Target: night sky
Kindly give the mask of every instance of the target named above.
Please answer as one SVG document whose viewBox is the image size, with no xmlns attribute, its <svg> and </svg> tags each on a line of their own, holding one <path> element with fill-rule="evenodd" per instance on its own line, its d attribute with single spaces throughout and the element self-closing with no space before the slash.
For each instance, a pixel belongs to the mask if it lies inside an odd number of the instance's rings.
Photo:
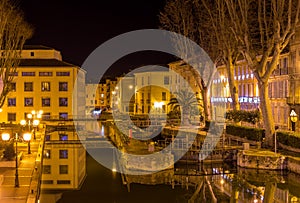
<svg viewBox="0 0 300 203">
<path fill-rule="evenodd" d="M 100 0 L 86 0 L 77 2 L 73 0 L 24 0 L 19 3 L 21 8 L 24 12 L 26 20 L 35 27 L 34 36 L 25 44 L 36 44 L 52 47 L 62 52 L 64 61 L 80 66 L 91 52 L 100 45 L 106 41 L 118 35 L 131 31 L 139 29 L 155 29 L 159 27 L 158 15 L 165 5 L 165 0 L 146 0 L 142 1 L 130 0 L 110 0 L 106 1 Z M 140 52 L 122 58 L 111 67 L 108 74 L 115 75 L 119 75 L 125 72 L 129 69 L 133 69 L 141 65 L 160 64 L 165 64 L 173 60 L 173 58 L 165 54 L 149 52 Z"/>
</svg>

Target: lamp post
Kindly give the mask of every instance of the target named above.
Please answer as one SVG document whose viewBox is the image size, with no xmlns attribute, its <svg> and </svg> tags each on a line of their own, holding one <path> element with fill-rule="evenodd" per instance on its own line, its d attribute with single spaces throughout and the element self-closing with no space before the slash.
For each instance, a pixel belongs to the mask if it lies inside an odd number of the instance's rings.
<svg viewBox="0 0 300 203">
<path fill-rule="evenodd" d="M 17 143 L 20 141 L 22 141 L 22 138 L 19 137 L 18 133 L 12 133 L 13 135 L 8 134 L 10 133 L 2 133 L 2 140 L 5 141 L 13 140 L 16 143 L 15 148 L 15 161 L 16 165 L 15 174 L 15 187 L 19 187 L 18 167 L 18 147 Z M 23 140 L 28 141 L 28 152 L 30 152 L 30 143 L 31 135 L 30 133 L 26 133 L 24 134 L 23 135 Z M 14 137 L 11 137 L 12 136 Z"/>
<path fill-rule="evenodd" d="M 275 126 L 274 143 L 275 141 L 274 145 L 275 149 L 275 155 L 277 152 L 277 131 L 279 128 L 279 126 Z"/>
<path fill-rule="evenodd" d="M 16 133 L 14 138 L 13 139 L 15 142 L 16 140 L 16 156 L 15 160 L 16 164 L 15 179 L 15 187 L 19 187 L 18 171 L 18 160 L 17 156 L 18 156 L 17 150 L 17 146 L 18 134 Z M 2 133 L 2 140 L 5 141 L 9 141 L 10 139 L 10 134 L 8 133 Z"/>
<path fill-rule="evenodd" d="M 30 143 L 31 137 L 31 133 L 24 133 L 23 135 L 23 139 L 28 142 L 28 154 L 31 154 Z"/>
<path fill-rule="evenodd" d="M 296 123 L 298 119 L 298 115 L 296 113 L 294 109 L 292 109 L 290 113 L 290 117 L 292 124 L 292 131 L 295 131 L 296 125 L 295 127 L 295 123 Z"/>
</svg>

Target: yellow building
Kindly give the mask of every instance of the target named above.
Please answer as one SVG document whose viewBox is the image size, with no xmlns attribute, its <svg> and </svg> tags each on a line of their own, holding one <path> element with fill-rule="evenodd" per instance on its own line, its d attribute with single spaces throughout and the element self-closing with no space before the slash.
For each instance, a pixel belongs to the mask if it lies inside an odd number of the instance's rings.
<svg viewBox="0 0 300 203">
<path fill-rule="evenodd" d="M 288 63 L 289 55 L 290 54 L 286 53 L 281 55 L 277 68 L 272 74 L 269 80 L 268 95 L 269 93 L 270 102 L 274 118 L 275 125 L 276 125 L 283 129 L 288 129 L 289 125 L 289 117 L 290 107 L 287 102 L 288 91 L 289 87 L 289 68 Z M 242 110 L 250 110 L 259 109 L 260 100 L 258 86 L 257 81 L 254 76 L 252 72 L 247 65 L 244 60 L 242 60 L 237 62 L 234 72 L 234 78 L 237 82 L 237 88 L 239 99 L 240 106 Z M 218 71 L 219 75 L 213 79 L 211 89 L 211 100 L 212 106 L 217 107 L 211 109 L 212 113 L 212 116 L 216 115 L 218 111 L 217 106 L 222 104 L 226 104 L 227 109 L 232 109 L 232 100 L 230 94 L 228 81 L 227 72 L 224 65 L 218 67 Z"/>
<path fill-rule="evenodd" d="M 165 114 L 168 112 L 168 108 L 167 104 L 169 103 L 170 99 L 170 82 L 171 74 L 169 71 L 165 71 L 161 70 L 161 71 L 153 69 L 146 72 L 138 72 L 134 73 L 135 81 L 135 101 L 134 110 L 135 114 L 148 114 L 151 110 L 159 114 Z"/>
<path fill-rule="evenodd" d="M 85 115 L 85 71 L 76 66 L 66 62 L 62 61 L 61 53 L 55 49 L 43 46 L 25 46 L 21 54 L 21 60 L 14 77 L 11 89 L 12 90 L 7 96 L 7 100 L 2 108 L 0 119 L 0 122 L 6 122 L 19 123 L 22 119 L 26 118 L 26 114 L 34 110 L 43 110 L 43 119 L 68 119 L 77 116 L 81 116 Z"/>
<path fill-rule="evenodd" d="M 50 126 L 55 129 L 51 132 L 46 129 L 43 162 L 43 168 L 41 184 L 43 190 L 75 189 L 79 189 L 84 181 L 86 176 L 86 151 L 84 147 L 81 143 L 75 130 L 73 125 L 69 125 L 57 126 Z"/>
</svg>

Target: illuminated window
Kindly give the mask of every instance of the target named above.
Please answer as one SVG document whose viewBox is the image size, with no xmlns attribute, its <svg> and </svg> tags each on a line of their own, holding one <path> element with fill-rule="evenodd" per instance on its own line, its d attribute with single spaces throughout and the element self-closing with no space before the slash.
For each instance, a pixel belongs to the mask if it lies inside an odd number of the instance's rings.
<svg viewBox="0 0 300 203">
<path fill-rule="evenodd" d="M 68 139 L 68 135 L 66 134 L 59 134 L 59 140 L 62 141 L 67 141 Z"/>
<path fill-rule="evenodd" d="M 24 98 L 24 106 L 27 106 L 25 107 L 29 106 L 33 106 L 33 98 Z"/>
<path fill-rule="evenodd" d="M 16 106 L 16 98 L 8 98 L 8 106 Z"/>
<path fill-rule="evenodd" d="M 51 72 L 39 72 L 39 76 L 52 76 L 54 74 Z"/>
<path fill-rule="evenodd" d="M 56 76 L 70 76 L 70 72 L 56 72 Z"/>
<path fill-rule="evenodd" d="M 41 91 L 50 91 L 50 82 L 41 82 Z"/>
<path fill-rule="evenodd" d="M 24 82 L 24 91 L 33 91 L 33 82 Z"/>
<path fill-rule="evenodd" d="M 45 107 L 49 107 L 50 105 L 50 98 L 42 98 L 42 106 Z"/>
<path fill-rule="evenodd" d="M 68 91 L 68 82 L 59 82 L 59 91 Z"/>
<path fill-rule="evenodd" d="M 51 150 L 48 149 L 44 151 L 44 158 L 49 159 L 51 158 Z M 49 139 L 50 140 L 45 140 L 47 141 L 51 140 Z"/>
<path fill-rule="evenodd" d="M 59 98 L 59 106 L 68 106 L 68 98 Z"/>
<path fill-rule="evenodd" d="M 68 113 L 64 112 L 60 112 L 62 113 L 59 113 L 59 119 L 68 119 Z"/>
<path fill-rule="evenodd" d="M 35 72 L 22 72 L 22 76 L 35 76 Z"/>
<path fill-rule="evenodd" d="M 62 159 L 68 159 L 68 150 L 59 150 L 59 158 Z"/>
</svg>

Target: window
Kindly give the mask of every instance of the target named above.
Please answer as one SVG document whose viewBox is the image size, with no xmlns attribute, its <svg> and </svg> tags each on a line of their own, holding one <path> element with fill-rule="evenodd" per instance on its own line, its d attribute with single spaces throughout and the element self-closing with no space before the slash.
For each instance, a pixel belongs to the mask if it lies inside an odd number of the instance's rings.
<svg viewBox="0 0 300 203">
<path fill-rule="evenodd" d="M 66 134 L 59 134 L 59 140 L 62 141 L 67 141 L 68 139 L 68 135 Z"/>
<path fill-rule="evenodd" d="M 22 76 L 35 76 L 35 72 L 22 72 Z"/>
<path fill-rule="evenodd" d="M 51 150 L 47 149 L 44 151 L 44 158 L 49 159 L 51 158 Z M 48 136 L 49 140 L 45 140 L 47 141 L 51 140 L 50 139 L 50 135 Z"/>
<path fill-rule="evenodd" d="M 51 174 L 51 165 L 43 165 L 43 174 Z"/>
<path fill-rule="evenodd" d="M 68 113 L 66 112 L 63 112 L 59 113 L 59 119 L 68 119 Z"/>
<path fill-rule="evenodd" d="M 68 106 L 68 98 L 59 98 L 59 106 Z"/>
<path fill-rule="evenodd" d="M 59 173 L 62 174 L 68 174 L 68 165 L 59 165 Z"/>
<path fill-rule="evenodd" d="M 50 134 L 46 134 L 45 137 L 45 141 L 50 141 L 51 139 L 51 135 Z"/>
<path fill-rule="evenodd" d="M 18 76 L 18 72 L 11 72 L 10 71 L 9 76 Z"/>
<path fill-rule="evenodd" d="M 50 91 L 50 82 L 41 82 L 41 91 Z"/>
<path fill-rule="evenodd" d="M 52 76 L 54 74 L 51 72 L 39 72 L 39 76 Z"/>
<path fill-rule="evenodd" d="M 30 52 L 30 55 L 33 57 L 34 56 L 34 52 Z"/>
<path fill-rule="evenodd" d="M 162 92 L 162 101 L 166 101 L 166 92 Z"/>
<path fill-rule="evenodd" d="M 59 158 L 62 159 L 67 159 L 68 157 L 68 150 L 59 150 Z"/>
<path fill-rule="evenodd" d="M 42 98 L 42 107 L 49 107 L 50 105 L 50 98 Z"/>
<path fill-rule="evenodd" d="M 59 91 L 68 91 L 68 83 L 66 82 L 59 82 Z"/>
<path fill-rule="evenodd" d="M 24 82 L 24 91 L 33 91 L 33 82 Z"/>
<path fill-rule="evenodd" d="M 53 184 L 53 180 L 42 180 L 42 182 L 40 183 L 45 184 Z"/>
<path fill-rule="evenodd" d="M 164 76 L 164 85 L 169 85 L 169 76 Z"/>
<path fill-rule="evenodd" d="M 27 106 L 25 107 L 29 106 L 33 106 L 33 98 L 25 98 L 24 101 L 24 106 Z"/>
<path fill-rule="evenodd" d="M 8 121 L 16 121 L 16 113 L 8 113 L 8 117 L 7 115 Z"/>
<path fill-rule="evenodd" d="M 56 76 L 70 76 L 70 72 L 56 72 Z"/>
<path fill-rule="evenodd" d="M 42 119 L 45 120 L 49 120 L 51 115 L 51 113 L 47 112 L 42 114 Z"/>
<path fill-rule="evenodd" d="M 57 184 L 70 184 L 72 182 L 69 180 L 57 180 Z"/>
<path fill-rule="evenodd" d="M 16 98 L 8 98 L 8 106 L 16 106 Z"/>
<path fill-rule="evenodd" d="M 16 83 L 12 82 L 13 83 L 10 83 L 9 87 L 10 85 L 10 90 L 12 91 L 16 91 Z"/>
</svg>

